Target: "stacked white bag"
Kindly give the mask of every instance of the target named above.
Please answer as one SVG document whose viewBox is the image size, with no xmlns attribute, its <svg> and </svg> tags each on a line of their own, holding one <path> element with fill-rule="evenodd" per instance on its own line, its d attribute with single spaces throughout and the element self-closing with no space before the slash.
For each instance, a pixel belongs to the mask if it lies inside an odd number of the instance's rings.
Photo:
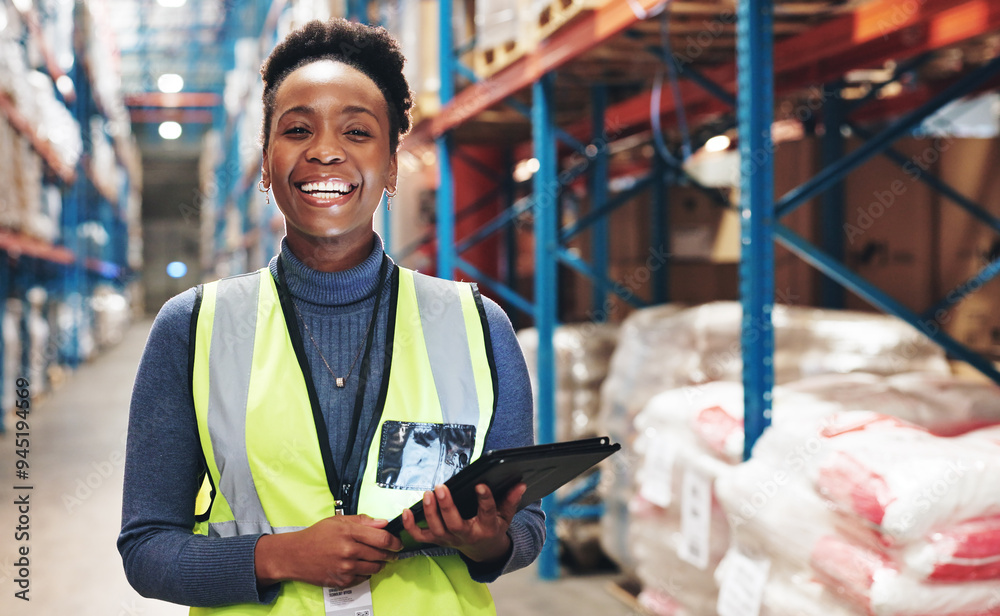
<svg viewBox="0 0 1000 616">
<path fill-rule="evenodd" d="M 600 484 L 606 512 L 602 518 L 602 544 L 605 552 L 625 570 L 635 570 L 636 563 L 628 548 L 629 504 L 634 492 L 633 475 L 637 464 L 635 418 L 651 399 L 660 392 L 717 381 L 739 382 L 742 370 L 740 346 L 741 308 L 737 302 L 717 302 L 686 309 L 673 305 L 659 306 L 634 312 L 623 322 L 607 378 L 602 385 L 599 430 L 624 446 L 604 467 Z M 920 371 L 943 375 L 950 372 L 942 350 L 903 322 L 893 317 L 865 313 L 776 306 L 773 316 L 776 335 L 775 372 L 777 383 L 787 383 L 812 375 L 856 371 L 890 374 L 902 371 Z"/>
<path fill-rule="evenodd" d="M 627 532 L 629 550 L 635 560 L 636 572 L 643 588 L 640 597 L 648 609 L 661 616 L 673 616 L 676 612 L 666 598 L 694 614 L 712 613 L 716 601 L 717 589 L 713 574 L 729 545 L 729 530 L 725 515 L 713 495 L 712 485 L 721 476 L 728 474 L 741 459 L 742 437 L 737 444 L 732 434 L 742 435 L 743 390 L 741 384 L 730 382 L 714 382 L 699 386 L 671 390 L 654 396 L 636 419 L 637 437 L 635 447 L 640 462 L 635 471 L 637 491 L 629 503 L 630 522 Z"/>
<path fill-rule="evenodd" d="M 746 555 L 766 555 L 769 570 L 759 590 L 760 614 L 793 616 L 862 613 L 922 616 L 940 612 L 876 611 L 884 595 L 907 595 L 898 588 L 910 578 L 897 576 L 891 586 L 876 586 L 874 600 L 842 601 L 851 590 L 847 583 L 822 584 L 813 557 L 835 547 L 843 563 L 845 548 L 832 544 L 829 537 L 843 537 L 846 516 L 834 512 L 833 495 L 848 503 L 859 491 L 822 495 L 816 488 L 832 491 L 837 484 L 838 456 L 831 453 L 830 424 L 841 417 L 871 418 L 871 413 L 858 411 L 868 399 L 906 419 L 886 419 L 887 425 L 907 426 L 922 439 L 951 443 L 976 461 L 1000 445 L 1000 428 L 986 428 L 952 440 L 935 436 L 910 421 L 951 434 L 969 426 L 1000 422 L 1000 390 L 992 385 L 966 382 L 925 373 L 892 377 L 858 374 L 822 376 L 775 388 L 773 426 L 760 438 L 751 461 L 740 463 L 743 446 L 743 392 L 740 384 L 720 382 L 665 392 L 654 397 L 636 419 L 636 492 L 629 502 L 630 526 L 627 536 L 647 608 L 655 614 L 674 616 L 673 605 L 698 613 L 714 613 L 717 601 L 722 615 L 727 577 L 750 560 Z M 924 570 L 936 582 L 958 574 L 967 578 L 1000 572 L 1000 552 L 978 557 L 975 549 L 990 541 L 1000 547 L 1000 524 L 978 519 L 952 528 L 932 541 L 916 542 L 898 554 L 912 570 Z M 856 447 L 892 461 L 909 450 L 888 444 L 880 448 L 864 441 Z M 926 447 L 895 472 L 904 479 L 926 455 Z M 980 499 L 1000 498 L 999 490 L 992 497 L 978 478 L 967 488 Z M 844 576 L 864 571 L 856 562 L 833 569 L 831 575 Z M 846 535 L 872 544 L 873 531 L 857 527 Z M 980 442 L 992 437 L 998 442 L 983 449 L 958 438 Z M 926 400 L 947 396 L 955 404 L 950 408 Z M 850 467 L 844 474 L 855 479 L 870 476 Z M 703 514 L 701 526 L 691 524 L 691 511 Z M 963 502 L 962 512 L 990 510 Z M 931 482 L 935 476 L 925 469 L 917 475 Z M 861 554 L 868 564 L 881 562 L 876 556 Z M 690 487 L 708 486 L 693 493 Z"/>
<path fill-rule="evenodd" d="M 601 386 L 607 375 L 611 356 L 617 343 L 619 326 L 613 323 L 586 323 L 557 326 L 553 339 L 556 362 L 556 404 L 555 431 L 558 442 L 598 436 L 596 419 L 599 408 Z M 559 517 L 556 532 L 562 548 L 572 562 L 582 569 L 592 569 L 602 563 L 604 556 L 600 543 L 601 528 L 596 520 Z M 538 335 L 535 327 L 518 330 L 517 337 L 525 358 L 537 407 L 537 369 Z M 575 503 L 583 505 L 596 505 L 600 500 L 592 490 L 585 490 L 590 476 L 583 476 L 558 491 L 557 495 L 562 499 L 581 489 L 585 492 Z"/>
<path fill-rule="evenodd" d="M 879 616 L 968 616 L 1000 613 L 1000 493 L 996 481 L 1000 467 L 1000 429 L 988 428 L 946 438 L 901 419 L 874 412 L 852 411 L 811 418 L 776 412 L 776 422 L 758 441 L 752 458 L 716 483 L 716 493 L 729 518 L 735 550 L 767 555 L 770 571 L 761 608 L 761 614 L 801 614 L 774 609 L 767 591 L 776 585 L 791 586 L 801 595 L 817 595 L 816 582 L 823 584 L 817 596 L 832 614 L 834 609 Z M 949 388 L 943 378 L 924 389 L 942 388 L 967 394 L 964 400 L 984 400 L 992 394 L 995 413 L 1000 392 L 995 386 L 956 382 Z M 957 431 L 936 420 L 949 434 Z"/>
</svg>

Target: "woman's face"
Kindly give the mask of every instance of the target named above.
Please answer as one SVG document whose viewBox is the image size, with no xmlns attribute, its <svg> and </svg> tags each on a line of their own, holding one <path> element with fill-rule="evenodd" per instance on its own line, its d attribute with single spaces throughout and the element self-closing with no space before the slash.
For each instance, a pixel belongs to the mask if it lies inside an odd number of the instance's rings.
<svg viewBox="0 0 1000 616">
<path fill-rule="evenodd" d="M 371 241 L 373 215 L 379 204 L 384 189 L 394 190 L 396 181 L 396 158 L 389 145 L 390 129 L 387 104 L 380 90 L 368 76 L 354 68 L 334 60 L 319 60 L 300 67 L 285 78 L 276 94 L 268 145 L 263 157 L 263 182 L 272 189 L 276 203 L 286 220 L 286 234 L 291 247 L 315 245 L 318 239 L 340 239 L 352 244 Z M 305 260 L 309 255 L 297 254 Z"/>
</svg>

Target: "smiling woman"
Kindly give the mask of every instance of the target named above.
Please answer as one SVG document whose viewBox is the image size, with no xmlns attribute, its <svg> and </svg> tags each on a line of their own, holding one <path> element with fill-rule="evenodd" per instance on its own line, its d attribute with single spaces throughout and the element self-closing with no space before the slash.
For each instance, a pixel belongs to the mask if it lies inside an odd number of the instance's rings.
<svg viewBox="0 0 1000 616">
<path fill-rule="evenodd" d="M 533 444 L 533 411 L 526 365 L 508 318 L 496 304 L 480 295 L 475 285 L 431 278 L 396 265 L 385 253 L 372 221 L 384 194 L 396 192 L 398 143 L 409 129 L 411 99 L 398 46 L 385 30 L 342 20 L 309 23 L 280 42 L 263 65 L 262 191 L 272 194 L 286 222 L 280 253 L 262 270 L 201 285 L 168 301 L 155 321 L 133 388 L 119 547 L 130 583 L 143 595 L 194 606 L 196 614 L 369 614 L 488 615 L 496 613 L 486 584 L 533 561 L 546 537 L 539 503 L 516 512 L 523 485 L 498 500 L 482 485 L 477 515 L 463 520 L 444 485 L 442 464 L 465 465 L 486 451 Z M 404 518 L 407 532 L 430 549 L 404 550 L 402 541 L 385 530 L 386 522 L 422 498 L 428 527 Z"/>
<path fill-rule="evenodd" d="M 388 105 L 375 82 L 358 69 L 335 60 L 319 60 L 296 69 L 284 78 L 274 99 L 274 119 L 268 130 L 268 144 L 263 155 L 262 185 L 273 190 L 276 203 L 286 220 L 286 240 L 296 255 L 315 255 L 310 265 L 320 271 L 341 271 L 359 263 L 370 253 L 371 221 L 385 191 L 395 192 L 397 168 L 395 152 L 391 147 Z"/>
</svg>

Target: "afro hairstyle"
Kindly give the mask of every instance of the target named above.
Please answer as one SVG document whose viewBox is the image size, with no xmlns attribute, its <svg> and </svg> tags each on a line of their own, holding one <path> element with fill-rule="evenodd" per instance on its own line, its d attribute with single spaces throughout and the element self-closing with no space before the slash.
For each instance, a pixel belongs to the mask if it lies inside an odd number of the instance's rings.
<svg viewBox="0 0 1000 616">
<path fill-rule="evenodd" d="M 292 32 L 274 48 L 260 69 L 264 86 L 263 95 L 264 110 L 260 141 L 265 150 L 268 146 L 270 129 L 278 88 L 285 78 L 295 70 L 309 63 L 320 60 L 335 60 L 351 66 L 368 76 L 381 91 L 387 103 L 390 126 L 390 148 L 395 152 L 402 137 L 410 130 L 412 95 L 403 73 L 404 57 L 396 40 L 383 27 L 375 27 L 339 18 L 324 21 L 314 20 Z"/>
</svg>

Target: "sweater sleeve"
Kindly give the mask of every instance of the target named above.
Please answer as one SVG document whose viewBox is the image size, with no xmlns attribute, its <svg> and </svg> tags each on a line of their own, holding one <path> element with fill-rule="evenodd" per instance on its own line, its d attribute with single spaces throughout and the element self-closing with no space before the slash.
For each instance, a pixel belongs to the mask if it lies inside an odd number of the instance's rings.
<svg viewBox="0 0 1000 616">
<path fill-rule="evenodd" d="M 505 312 L 493 300 L 483 297 L 498 377 L 498 397 L 493 426 L 486 439 L 485 450 L 528 446 L 534 443 L 534 418 L 531 386 L 525 360 L 510 321 Z M 476 581 L 486 583 L 494 581 L 501 575 L 526 567 L 533 562 L 540 552 L 546 536 L 545 517 L 538 500 L 516 514 L 508 531 L 512 545 L 507 561 L 499 568 L 484 568 L 465 558 L 471 575 Z"/>
<path fill-rule="evenodd" d="M 269 603 L 277 597 L 279 586 L 260 588 L 255 577 L 254 549 L 260 534 L 218 538 L 194 534 L 194 504 L 204 466 L 190 387 L 188 345 L 195 292 L 190 290 L 166 302 L 153 324 L 138 369 L 131 399 L 124 479 L 122 524 L 118 545 L 128 581 L 141 595 L 190 606 L 214 606 L 235 603 Z"/>
</svg>

